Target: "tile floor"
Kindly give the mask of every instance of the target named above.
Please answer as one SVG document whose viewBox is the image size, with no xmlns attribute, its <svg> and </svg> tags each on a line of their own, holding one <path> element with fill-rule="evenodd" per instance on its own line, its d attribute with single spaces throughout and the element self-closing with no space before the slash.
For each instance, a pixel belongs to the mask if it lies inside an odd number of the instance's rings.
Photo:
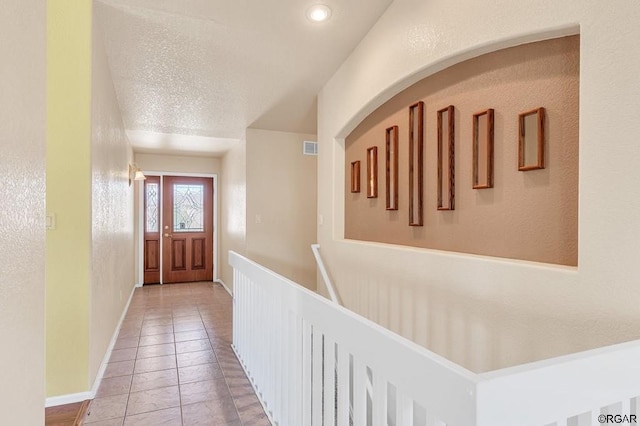
<svg viewBox="0 0 640 426">
<path fill-rule="evenodd" d="M 136 289 L 96 397 L 91 403 L 83 424 L 94 426 L 151 425 L 231 425 L 271 425 L 268 420 L 253 390 L 230 346 L 232 339 L 232 299 L 220 285 L 208 282 L 148 286 Z"/>
</svg>

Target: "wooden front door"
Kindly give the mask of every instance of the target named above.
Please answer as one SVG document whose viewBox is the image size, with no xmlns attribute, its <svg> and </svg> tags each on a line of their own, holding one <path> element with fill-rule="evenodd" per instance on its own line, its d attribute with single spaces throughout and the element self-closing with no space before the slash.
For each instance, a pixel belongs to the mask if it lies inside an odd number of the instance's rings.
<svg viewBox="0 0 640 426">
<path fill-rule="evenodd" d="M 175 283 L 213 280 L 213 178 L 164 176 L 161 187 L 159 178 L 148 177 L 145 186 L 144 283 Z M 154 202 L 163 213 L 157 214 L 158 226 L 153 226 L 153 203 L 149 197 L 154 195 L 155 188 L 159 188 Z"/>
</svg>

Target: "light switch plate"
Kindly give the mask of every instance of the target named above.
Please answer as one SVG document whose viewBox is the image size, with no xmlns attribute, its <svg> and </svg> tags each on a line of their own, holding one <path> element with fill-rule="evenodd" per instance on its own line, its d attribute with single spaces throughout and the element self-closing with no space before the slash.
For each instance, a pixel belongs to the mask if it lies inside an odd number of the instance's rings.
<svg viewBox="0 0 640 426">
<path fill-rule="evenodd" d="M 56 221 L 55 214 L 47 214 L 46 217 L 46 229 L 49 230 L 55 230 L 56 228 Z"/>
</svg>

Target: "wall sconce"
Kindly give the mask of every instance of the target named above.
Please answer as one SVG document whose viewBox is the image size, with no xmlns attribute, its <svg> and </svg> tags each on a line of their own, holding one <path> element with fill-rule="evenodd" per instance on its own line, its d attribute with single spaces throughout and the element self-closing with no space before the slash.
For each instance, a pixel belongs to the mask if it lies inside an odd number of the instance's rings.
<svg viewBox="0 0 640 426">
<path fill-rule="evenodd" d="M 135 181 L 146 180 L 146 177 L 136 163 L 132 164 L 129 164 L 128 168 L 129 172 L 128 171 L 129 186 L 131 186 L 132 182 Z"/>
</svg>

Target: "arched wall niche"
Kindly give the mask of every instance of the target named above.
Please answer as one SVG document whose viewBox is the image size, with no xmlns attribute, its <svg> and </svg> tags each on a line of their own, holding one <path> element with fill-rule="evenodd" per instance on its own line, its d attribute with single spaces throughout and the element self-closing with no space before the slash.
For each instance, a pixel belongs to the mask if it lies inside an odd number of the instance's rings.
<svg viewBox="0 0 640 426">
<path fill-rule="evenodd" d="M 368 110 L 382 97 L 389 98 L 355 126 L 353 119 L 348 126 L 352 131 L 343 139 L 345 158 L 345 238 L 572 266 L 578 266 L 578 152 L 579 36 L 572 35 L 503 48 L 523 40 L 496 43 L 442 61 L 433 68 L 419 72 L 393 87 L 403 90 L 391 97 L 385 91 L 362 110 Z M 409 142 L 409 106 L 420 101 L 424 102 L 424 145 L 423 226 L 409 226 Z M 437 210 L 437 110 L 454 105 L 455 211 Z M 494 136 L 494 187 L 482 190 L 472 189 L 472 114 L 490 108 L 495 111 Z M 545 107 L 545 169 L 518 172 L 518 114 L 539 107 Z M 399 209 L 390 211 L 385 208 L 385 129 L 397 125 L 399 129 Z M 362 161 L 362 188 L 366 187 L 366 151 L 374 145 L 378 150 L 377 180 L 379 185 L 377 198 L 367 198 L 366 192 L 351 193 L 351 162 Z M 576 29 L 562 29 L 565 34 Z M 452 65 L 448 62 L 467 59 Z M 416 82 L 423 74 L 431 74 Z"/>
<path fill-rule="evenodd" d="M 513 47 L 536 42 L 571 36 L 580 36 L 580 26 L 576 24 L 562 26 L 532 33 L 524 33 L 517 36 L 504 39 L 495 39 L 488 43 L 474 45 L 470 48 L 456 51 L 433 63 L 426 65 L 415 72 L 400 79 L 395 83 L 375 95 L 358 111 L 347 119 L 335 135 L 335 142 L 344 147 L 345 138 L 372 113 L 390 99 L 418 82 L 450 67 L 480 56 Z"/>
</svg>

